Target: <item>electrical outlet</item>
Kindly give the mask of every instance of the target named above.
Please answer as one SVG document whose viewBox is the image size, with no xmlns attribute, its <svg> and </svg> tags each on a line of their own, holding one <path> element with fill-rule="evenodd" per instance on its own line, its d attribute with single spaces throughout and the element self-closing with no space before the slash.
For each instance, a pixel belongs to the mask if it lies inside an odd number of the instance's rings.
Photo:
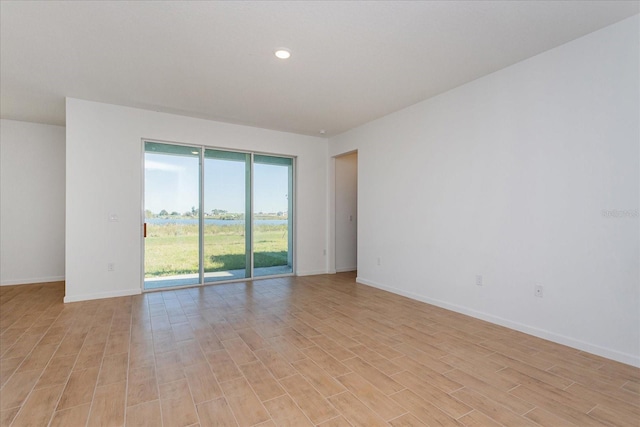
<svg viewBox="0 0 640 427">
<path fill-rule="evenodd" d="M 534 286 L 534 296 L 541 298 L 543 297 L 543 286 L 538 284 Z"/>
<path fill-rule="evenodd" d="M 107 271 L 114 271 L 115 269 L 115 263 L 111 263 L 113 262 L 107 264 Z"/>
<path fill-rule="evenodd" d="M 479 286 L 483 286 L 483 276 L 481 275 L 476 275 L 476 285 Z"/>
<path fill-rule="evenodd" d="M 377 265 L 379 266 L 381 265 L 381 261 L 380 257 L 377 257 Z"/>
</svg>

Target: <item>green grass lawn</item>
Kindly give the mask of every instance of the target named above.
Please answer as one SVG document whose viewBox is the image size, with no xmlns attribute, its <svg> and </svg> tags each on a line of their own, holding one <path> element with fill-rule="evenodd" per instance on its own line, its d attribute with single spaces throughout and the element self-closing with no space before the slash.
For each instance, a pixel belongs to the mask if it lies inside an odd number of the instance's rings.
<svg viewBox="0 0 640 427">
<path fill-rule="evenodd" d="M 165 224 L 161 225 L 148 224 L 145 246 L 145 278 L 198 273 L 198 225 Z M 206 225 L 204 243 L 204 272 L 226 271 L 247 268 L 246 261 L 244 227 L 240 225 L 219 226 L 215 225 Z M 287 265 L 288 259 L 287 253 L 288 233 L 286 225 L 262 225 L 254 227 L 254 268 Z"/>
</svg>

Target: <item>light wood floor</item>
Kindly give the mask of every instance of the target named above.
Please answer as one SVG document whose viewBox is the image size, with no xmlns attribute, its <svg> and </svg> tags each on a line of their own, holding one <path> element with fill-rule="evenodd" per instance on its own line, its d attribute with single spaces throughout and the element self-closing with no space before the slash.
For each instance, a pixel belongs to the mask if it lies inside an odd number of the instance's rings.
<svg viewBox="0 0 640 427">
<path fill-rule="evenodd" d="M 491 324 L 354 283 L 354 274 L 274 279 L 145 294 L 140 296 L 63 304 L 63 283 L 0 288 L 1 426 L 191 426 L 234 425 L 408 426 L 427 425 L 508 426 L 639 426 L 640 414 L 640 370 Z"/>
</svg>

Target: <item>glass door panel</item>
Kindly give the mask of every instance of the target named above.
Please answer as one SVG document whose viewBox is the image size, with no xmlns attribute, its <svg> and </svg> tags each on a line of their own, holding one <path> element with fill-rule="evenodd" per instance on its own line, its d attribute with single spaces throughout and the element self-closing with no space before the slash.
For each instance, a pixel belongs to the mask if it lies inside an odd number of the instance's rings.
<svg viewBox="0 0 640 427">
<path fill-rule="evenodd" d="M 145 191 L 144 198 L 146 237 L 144 243 L 144 289 L 152 289 L 196 284 L 200 283 L 200 235 L 199 228 L 200 184 L 200 152 L 197 148 L 151 142 L 145 142 L 144 166 L 145 180 Z"/>
<path fill-rule="evenodd" d="M 247 278 L 251 277 L 251 259 L 250 255 L 251 241 L 250 224 L 247 220 L 250 216 L 250 154 L 207 149 L 205 151 L 204 170 L 204 281 L 209 282 Z"/>
<path fill-rule="evenodd" d="M 254 155 L 253 180 L 253 234 L 254 238 L 253 251 L 254 276 L 263 276 L 283 274 L 293 273 L 293 258 L 292 254 L 293 242 L 293 159 L 262 155 Z"/>
</svg>

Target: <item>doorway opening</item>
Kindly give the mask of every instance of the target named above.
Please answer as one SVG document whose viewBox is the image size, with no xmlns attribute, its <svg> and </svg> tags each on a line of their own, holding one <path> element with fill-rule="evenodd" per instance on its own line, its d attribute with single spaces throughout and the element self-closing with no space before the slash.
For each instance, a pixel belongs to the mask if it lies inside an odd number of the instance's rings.
<svg viewBox="0 0 640 427">
<path fill-rule="evenodd" d="M 358 227 L 357 225 L 358 215 L 358 152 L 353 152 L 335 158 L 335 272 L 357 271 L 357 266 Z"/>
</svg>

